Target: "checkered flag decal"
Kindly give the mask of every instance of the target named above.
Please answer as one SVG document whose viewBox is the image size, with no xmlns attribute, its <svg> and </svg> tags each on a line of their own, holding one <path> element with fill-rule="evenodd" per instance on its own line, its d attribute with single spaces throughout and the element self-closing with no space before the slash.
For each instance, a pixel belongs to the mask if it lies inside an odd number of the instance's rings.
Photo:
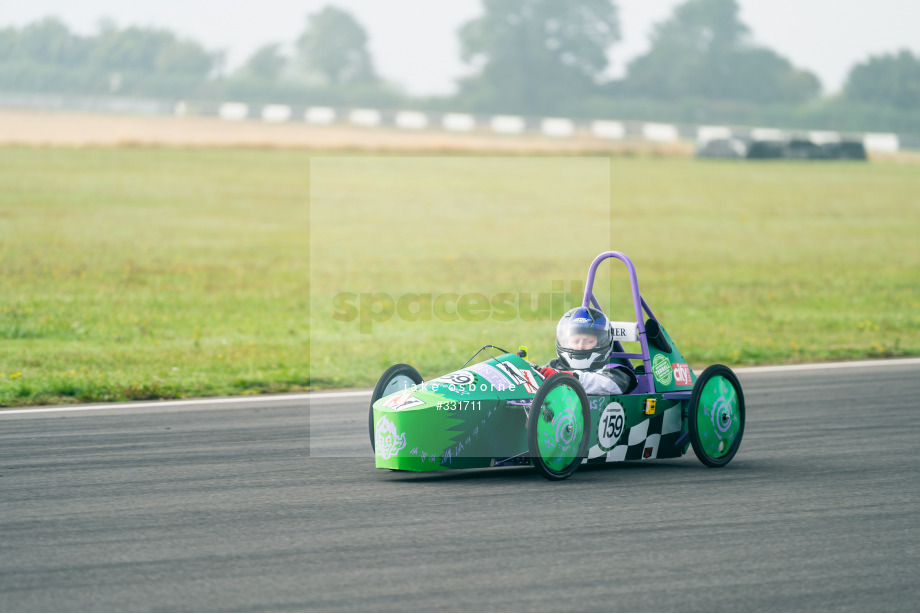
<svg viewBox="0 0 920 614">
<path fill-rule="evenodd" d="M 642 460 L 658 458 L 671 458 L 681 456 L 682 446 L 678 446 L 678 442 L 683 443 L 686 433 L 681 433 L 682 419 L 681 408 L 683 403 L 679 402 L 673 406 L 624 431 L 615 447 L 606 452 L 598 446 L 593 446 L 588 452 L 588 457 L 585 462 L 589 464 L 596 464 L 609 462 Z"/>
</svg>

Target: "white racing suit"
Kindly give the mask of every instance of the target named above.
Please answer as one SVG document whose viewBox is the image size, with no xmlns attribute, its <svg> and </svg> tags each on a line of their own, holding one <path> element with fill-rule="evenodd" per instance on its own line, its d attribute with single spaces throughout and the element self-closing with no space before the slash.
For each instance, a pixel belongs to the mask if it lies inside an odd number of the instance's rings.
<svg viewBox="0 0 920 614">
<path fill-rule="evenodd" d="M 603 395 L 615 395 L 626 394 L 635 388 L 638 383 L 636 376 L 633 371 L 625 367 L 604 368 L 593 371 L 571 369 L 564 361 L 557 357 L 550 361 L 547 366 L 558 371 L 571 371 L 576 376 L 588 395 L 598 396 Z"/>
</svg>

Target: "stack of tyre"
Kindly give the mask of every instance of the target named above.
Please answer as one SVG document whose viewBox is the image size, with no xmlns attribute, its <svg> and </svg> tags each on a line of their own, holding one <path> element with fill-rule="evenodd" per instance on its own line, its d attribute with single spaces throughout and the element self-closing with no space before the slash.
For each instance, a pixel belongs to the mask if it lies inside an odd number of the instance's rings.
<svg viewBox="0 0 920 614">
<path fill-rule="evenodd" d="M 818 143 L 805 139 L 771 140 L 755 140 L 732 137 L 721 139 L 713 139 L 701 144 L 696 153 L 697 158 L 744 159 L 755 159 L 759 160 L 774 159 L 803 160 L 867 160 L 866 149 L 861 141 L 846 141 L 823 143 Z"/>
</svg>

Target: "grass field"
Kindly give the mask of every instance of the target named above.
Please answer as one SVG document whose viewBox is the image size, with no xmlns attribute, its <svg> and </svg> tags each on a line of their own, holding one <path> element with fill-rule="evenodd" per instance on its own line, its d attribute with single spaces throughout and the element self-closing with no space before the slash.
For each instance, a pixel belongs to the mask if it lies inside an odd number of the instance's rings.
<svg viewBox="0 0 920 614">
<path fill-rule="evenodd" d="M 0 405 L 254 393 L 323 387 L 372 385 L 387 364 L 412 361 L 426 377 L 453 370 L 486 342 L 510 348 L 527 344 L 535 361 L 550 358 L 557 310 L 571 305 L 540 305 L 532 316 L 502 317 L 494 311 L 483 321 L 410 320 L 395 315 L 362 332 L 360 317 L 336 321 L 334 297 L 343 293 L 403 297 L 409 294 L 509 295 L 513 303 L 583 279 L 590 259 L 604 248 L 620 249 L 636 262 L 642 292 L 691 363 L 759 364 L 920 354 L 920 174 L 914 164 L 728 163 L 650 157 L 582 158 L 423 158 L 324 156 L 304 150 L 126 148 L 74 149 L 0 147 Z M 598 293 L 604 304 L 625 291 L 623 271 L 615 268 Z M 622 300 L 615 300 L 614 319 L 631 318 Z"/>
</svg>

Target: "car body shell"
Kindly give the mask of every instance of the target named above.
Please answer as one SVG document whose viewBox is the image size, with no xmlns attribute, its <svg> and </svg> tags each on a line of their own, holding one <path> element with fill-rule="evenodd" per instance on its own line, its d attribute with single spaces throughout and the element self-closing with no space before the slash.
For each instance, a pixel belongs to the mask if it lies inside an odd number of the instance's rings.
<svg viewBox="0 0 920 614">
<path fill-rule="evenodd" d="M 396 470 L 425 471 L 530 464 L 527 435 L 527 420 L 531 403 L 544 378 L 534 365 L 518 354 L 506 353 L 376 399 L 371 407 L 376 467 Z M 639 385 L 627 394 L 589 397 L 588 442 L 583 464 L 681 457 L 689 447 L 688 428 L 689 402 L 697 377 L 640 295 L 633 262 L 619 252 L 607 252 L 597 257 L 590 267 L 583 304 L 599 306 L 591 291 L 598 264 L 606 258 L 617 258 L 626 264 L 631 280 L 636 318 L 627 328 L 633 331 L 642 351 L 630 353 L 617 341 L 609 360 L 635 372 Z M 643 311 L 650 317 L 643 322 Z"/>
</svg>

